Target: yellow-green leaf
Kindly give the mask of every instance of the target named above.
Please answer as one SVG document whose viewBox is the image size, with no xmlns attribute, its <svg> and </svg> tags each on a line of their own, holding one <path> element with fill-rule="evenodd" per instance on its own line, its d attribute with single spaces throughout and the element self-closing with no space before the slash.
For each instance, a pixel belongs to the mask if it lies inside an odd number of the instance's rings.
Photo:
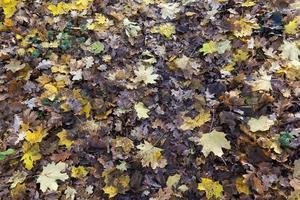
<svg viewBox="0 0 300 200">
<path fill-rule="evenodd" d="M 201 178 L 201 183 L 198 184 L 198 190 L 207 192 L 206 193 L 206 198 L 209 199 L 213 198 L 214 197 L 220 199 L 222 197 L 223 187 L 219 182 L 215 182 L 212 180 L 208 178 Z"/>
</svg>

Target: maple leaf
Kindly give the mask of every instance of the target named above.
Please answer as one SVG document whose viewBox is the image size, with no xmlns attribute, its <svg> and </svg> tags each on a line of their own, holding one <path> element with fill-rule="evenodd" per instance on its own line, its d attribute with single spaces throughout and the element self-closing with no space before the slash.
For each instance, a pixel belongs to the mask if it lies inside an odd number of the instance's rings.
<svg viewBox="0 0 300 200">
<path fill-rule="evenodd" d="M 118 194 L 118 189 L 116 187 L 112 186 L 110 186 L 106 185 L 103 189 L 104 193 L 105 193 L 109 195 L 109 198 L 112 198 Z"/>
<path fill-rule="evenodd" d="M 138 153 L 138 157 L 141 159 L 143 167 L 151 166 L 153 168 L 151 169 L 156 169 L 157 167 L 164 168 L 167 164 L 167 162 L 163 157 L 161 153 L 164 150 L 156 147 L 155 147 L 150 143 L 146 141 L 144 141 L 144 144 L 141 144 L 136 147 L 140 150 Z"/>
<path fill-rule="evenodd" d="M 270 119 L 266 116 L 261 116 L 257 119 L 256 118 L 252 118 L 247 122 L 249 123 L 247 123 L 250 128 L 250 131 L 253 132 L 262 131 L 266 131 L 270 129 L 270 127 L 274 125 L 274 121 Z"/>
<path fill-rule="evenodd" d="M 268 91 L 272 90 L 271 80 L 272 76 L 271 75 L 267 75 L 266 71 L 262 71 L 261 74 L 261 76 L 257 78 L 258 79 L 254 81 L 251 83 L 252 89 L 252 91 Z"/>
<path fill-rule="evenodd" d="M 159 76 L 156 74 L 154 74 L 154 70 L 152 66 L 149 66 L 147 67 L 143 65 L 142 65 L 136 70 L 134 70 L 136 77 L 133 81 L 136 82 L 143 82 L 147 85 L 148 84 L 155 84 Z"/>
<path fill-rule="evenodd" d="M 11 61 L 10 59 L 10 63 L 5 65 L 4 67 L 5 69 L 10 71 L 14 73 L 23 69 L 26 67 L 26 64 L 22 63 L 24 64 L 21 64 L 21 61 L 16 60 L 12 59 Z"/>
<path fill-rule="evenodd" d="M 172 187 L 172 186 L 176 186 L 180 180 L 181 176 L 178 174 L 176 174 L 172 176 L 169 176 L 166 183 L 167 187 L 173 188 Z"/>
<path fill-rule="evenodd" d="M 65 173 L 60 173 L 67 168 L 67 164 L 60 162 L 56 164 L 53 162 L 54 163 L 49 163 L 47 166 L 43 167 L 43 171 L 42 172 L 39 176 L 37 180 L 37 183 L 40 183 L 40 189 L 44 192 L 48 191 L 46 190 L 48 189 L 54 191 L 56 191 L 58 187 L 58 185 L 56 181 L 59 180 L 64 181 L 69 178 L 67 174 Z"/>
<path fill-rule="evenodd" d="M 300 49 L 298 48 L 296 43 L 295 42 L 291 42 L 284 40 L 282 45 L 280 46 L 279 50 L 281 50 L 282 51 L 281 56 L 285 59 L 289 59 L 291 61 L 299 61 L 300 51 Z"/>
<path fill-rule="evenodd" d="M 169 18 L 170 19 L 174 19 L 176 15 L 180 10 L 179 5 L 179 3 L 160 3 L 159 6 L 161 9 L 162 18 L 165 19 Z"/>
<path fill-rule="evenodd" d="M 20 0 L 1 0 L 0 3 L 0 8 L 3 8 L 4 14 L 6 19 L 7 18 L 11 18 L 14 14 L 17 9 L 17 6 L 20 2 Z"/>
<path fill-rule="evenodd" d="M 32 146 L 29 143 L 25 142 L 24 143 L 22 147 L 24 154 L 21 159 L 24 163 L 26 169 L 31 170 L 33 167 L 33 163 L 36 161 L 41 159 L 41 154 L 39 152 L 39 144 L 37 143 Z"/>
<path fill-rule="evenodd" d="M 85 177 L 88 173 L 88 171 L 82 166 L 75 167 L 73 166 L 71 170 L 71 176 L 75 178 L 81 178 Z"/>
<path fill-rule="evenodd" d="M 287 34 L 295 34 L 299 31 L 298 26 L 300 23 L 300 16 L 296 16 L 294 20 L 290 21 L 287 25 L 284 26 L 284 32 Z"/>
<path fill-rule="evenodd" d="M 70 146 L 75 143 L 74 141 L 70 140 L 67 138 L 68 134 L 66 130 L 64 130 L 60 131 L 59 133 L 57 133 L 58 138 L 59 136 L 59 145 L 65 145 L 68 150 L 72 147 Z"/>
<path fill-rule="evenodd" d="M 206 193 L 206 198 L 209 199 L 213 198 L 213 197 L 221 199 L 220 198 L 222 197 L 223 187 L 219 182 L 215 182 L 212 180 L 208 178 L 201 178 L 201 183 L 198 184 L 198 190 L 207 192 Z"/>
<path fill-rule="evenodd" d="M 231 149 L 230 142 L 225 138 L 225 134 L 222 132 L 218 132 L 220 131 L 213 130 L 213 131 L 207 134 L 203 134 L 198 143 L 199 144 L 203 146 L 202 151 L 202 152 L 206 158 L 208 156 L 210 152 L 212 152 L 217 156 L 221 157 L 223 154 L 222 148 L 229 149 Z"/>
<path fill-rule="evenodd" d="M 210 111 L 204 111 L 206 112 L 201 113 L 198 115 L 193 119 L 189 117 L 185 117 L 184 120 L 184 122 L 179 128 L 184 131 L 188 130 L 192 130 L 197 127 L 199 127 L 206 123 L 207 122 L 211 119 L 210 116 Z"/>
<path fill-rule="evenodd" d="M 209 54 L 216 52 L 217 52 L 217 43 L 213 41 L 208 41 L 210 42 L 207 42 L 203 44 L 202 48 L 199 49 L 199 52 L 203 52 L 204 55 Z"/>
<path fill-rule="evenodd" d="M 258 24 L 253 20 L 248 19 L 244 18 L 242 18 L 233 22 L 235 28 L 234 32 L 233 32 L 236 37 L 240 37 L 249 36 L 252 34 L 253 29 L 258 29 L 260 28 Z"/>
<path fill-rule="evenodd" d="M 38 130 L 31 131 L 31 130 L 26 131 L 26 135 L 25 139 L 32 144 L 36 143 L 40 143 L 45 136 L 47 135 L 47 131 L 45 130 L 40 126 L 36 129 Z"/>
<path fill-rule="evenodd" d="M 77 195 L 77 191 L 75 189 L 68 186 L 66 190 L 64 192 L 65 196 L 66 194 L 66 199 L 69 199 L 74 200 L 75 198 L 76 193 Z"/>
<path fill-rule="evenodd" d="M 218 52 L 218 54 L 222 54 L 226 51 L 231 49 L 231 42 L 228 40 L 224 40 L 226 41 L 218 41 L 220 42 L 210 41 L 203 44 L 202 48 L 199 49 L 199 52 L 203 52 L 204 55 L 213 53 Z"/>
<path fill-rule="evenodd" d="M 125 32 L 128 37 L 136 37 L 141 30 L 140 26 L 138 26 L 136 22 L 132 22 L 127 19 L 129 18 L 125 18 L 123 21 L 123 25 L 125 26 Z"/>
<path fill-rule="evenodd" d="M 137 113 L 138 118 L 140 119 L 144 118 L 148 118 L 150 116 L 147 114 L 150 110 L 147 108 L 145 106 L 142 102 L 138 102 L 140 103 L 136 103 L 134 106 L 135 109 Z"/>
<path fill-rule="evenodd" d="M 15 171 L 11 177 L 10 178 L 8 182 L 11 182 L 12 184 L 10 186 L 11 189 L 16 187 L 19 183 L 23 183 L 25 181 L 27 174 L 26 172 L 20 171 Z"/>
<path fill-rule="evenodd" d="M 171 39 L 172 35 L 176 33 L 174 25 L 170 24 L 171 23 L 167 23 L 165 24 L 161 24 L 159 27 L 159 33 L 164 36 L 168 39 Z"/>
</svg>

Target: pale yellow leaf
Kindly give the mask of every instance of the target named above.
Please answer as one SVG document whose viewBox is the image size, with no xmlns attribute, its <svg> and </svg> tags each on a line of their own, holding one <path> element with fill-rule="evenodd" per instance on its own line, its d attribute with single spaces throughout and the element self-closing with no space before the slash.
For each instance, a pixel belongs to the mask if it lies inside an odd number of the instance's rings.
<svg viewBox="0 0 300 200">
<path fill-rule="evenodd" d="M 250 131 L 254 132 L 261 131 L 268 131 L 272 125 L 273 126 L 275 124 L 273 120 L 270 119 L 266 116 L 261 116 L 257 119 L 255 118 L 251 118 L 248 122 L 248 126 L 250 127 Z"/>
</svg>

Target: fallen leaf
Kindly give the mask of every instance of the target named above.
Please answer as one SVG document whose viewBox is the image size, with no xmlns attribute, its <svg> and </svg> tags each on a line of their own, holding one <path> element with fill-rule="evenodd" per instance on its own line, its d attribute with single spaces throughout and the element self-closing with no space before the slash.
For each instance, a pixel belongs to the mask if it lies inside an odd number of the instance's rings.
<svg viewBox="0 0 300 200">
<path fill-rule="evenodd" d="M 80 178 L 78 179 L 85 177 L 88 173 L 88 171 L 82 166 L 75 167 L 73 166 L 71 170 L 71 177 L 76 178 Z"/>
<path fill-rule="evenodd" d="M 24 164 L 26 169 L 31 170 L 33 167 L 33 163 L 36 161 L 41 159 L 41 154 L 39 152 L 39 144 L 37 143 L 32 146 L 29 143 L 25 142 L 22 147 L 24 154 L 21 159 L 22 160 Z"/>
<path fill-rule="evenodd" d="M 145 106 L 142 102 L 138 102 L 140 103 L 136 103 L 134 106 L 136 112 L 139 119 L 145 118 L 145 119 L 149 117 L 148 112 L 151 111 L 147 108 Z"/>
<path fill-rule="evenodd" d="M 192 130 L 197 127 L 199 127 L 206 123 L 206 122 L 210 121 L 210 111 L 206 111 L 202 113 L 201 113 L 198 115 L 193 119 L 189 117 L 184 117 L 184 121 L 182 125 L 179 128 L 184 131 L 188 130 Z"/>
<path fill-rule="evenodd" d="M 220 199 L 222 198 L 223 187 L 218 181 L 214 182 L 214 181 L 208 178 L 201 178 L 201 183 L 198 184 L 198 190 L 203 191 L 205 191 L 207 200 L 208 199 L 210 199 L 214 197 Z"/>
<path fill-rule="evenodd" d="M 152 169 L 156 169 L 158 167 L 163 168 L 167 165 L 167 161 L 164 159 L 161 153 L 163 150 L 159 148 L 155 147 L 150 143 L 146 141 L 144 141 L 144 144 L 141 144 L 136 147 L 141 151 L 138 152 L 138 156 L 141 160 L 143 167 L 151 166 Z"/>
<path fill-rule="evenodd" d="M 179 3 L 160 3 L 159 6 L 161 9 L 161 14 L 163 19 L 168 19 L 166 18 L 173 19 L 177 16 L 176 15 L 180 10 Z"/>
<path fill-rule="evenodd" d="M 199 141 L 199 144 L 203 146 L 202 151 L 202 152 L 206 158 L 208 156 L 210 152 L 212 152 L 217 156 L 221 157 L 223 154 L 222 148 L 229 149 L 231 149 L 230 142 L 225 138 L 225 134 L 223 132 L 219 132 L 215 130 L 212 131 L 212 132 L 205 134 L 203 134 Z"/>
<path fill-rule="evenodd" d="M 48 189 L 52 191 L 56 191 L 58 187 L 57 180 L 64 181 L 70 177 L 65 173 L 61 173 L 61 171 L 65 170 L 67 168 L 67 164 L 63 163 L 64 162 L 60 162 L 56 164 L 54 163 L 49 163 L 47 166 L 43 167 L 43 169 L 42 173 L 38 176 L 37 181 L 40 185 L 40 189 L 44 192 L 48 191 L 46 190 Z"/>
<path fill-rule="evenodd" d="M 171 23 L 167 23 L 165 24 L 161 24 L 159 27 L 159 33 L 164 36 L 168 39 L 171 39 L 172 35 L 176 33 L 174 25 L 170 24 Z"/>
<path fill-rule="evenodd" d="M 158 75 L 154 73 L 154 70 L 152 66 L 149 66 L 147 67 L 143 65 L 142 65 L 136 70 L 134 70 L 134 74 L 136 75 L 136 78 L 133 79 L 133 82 L 138 82 L 136 83 L 142 82 L 147 85 L 148 84 L 155 84 L 159 76 Z"/>
<path fill-rule="evenodd" d="M 66 130 L 63 130 L 57 133 L 57 137 L 59 137 L 59 145 L 63 145 L 67 147 L 66 148 L 69 150 L 71 147 L 71 145 L 75 143 L 74 141 L 70 140 L 66 137 L 68 137 L 68 134 Z"/>
<path fill-rule="evenodd" d="M 181 175 L 177 174 L 171 176 L 169 176 L 166 183 L 167 187 L 173 188 L 172 187 L 174 186 L 175 187 L 178 183 L 180 181 Z"/>
<path fill-rule="evenodd" d="M 266 116 L 260 116 L 257 120 L 256 118 L 252 118 L 247 122 L 249 123 L 247 123 L 250 128 L 250 131 L 253 132 L 262 131 L 266 131 L 270 129 L 270 127 L 274 125 L 275 124 L 273 120 L 270 119 Z"/>
<path fill-rule="evenodd" d="M 77 195 L 77 191 L 75 189 L 68 186 L 66 190 L 64 192 L 65 196 L 66 194 L 66 199 L 69 199 L 74 200 L 75 198 L 76 193 Z"/>
</svg>

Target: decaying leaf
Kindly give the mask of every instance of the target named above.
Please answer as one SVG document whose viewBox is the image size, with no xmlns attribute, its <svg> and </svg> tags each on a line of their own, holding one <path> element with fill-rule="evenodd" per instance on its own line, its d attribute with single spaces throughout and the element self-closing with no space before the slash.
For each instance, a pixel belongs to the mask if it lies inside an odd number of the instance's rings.
<svg viewBox="0 0 300 200">
<path fill-rule="evenodd" d="M 198 115 L 193 119 L 189 117 L 185 117 L 184 120 L 184 122 L 179 128 L 184 131 L 189 130 L 193 130 L 194 128 L 202 126 L 205 123 L 209 121 L 210 121 L 211 118 L 210 111 L 206 111 L 206 112 L 201 113 Z"/>
<path fill-rule="evenodd" d="M 76 143 L 75 142 L 71 140 L 70 140 L 66 137 L 68 137 L 68 134 L 66 130 L 64 130 L 60 131 L 59 133 L 57 133 L 58 138 L 59 136 L 59 145 L 65 145 L 67 149 L 70 149 L 72 144 Z"/>
<path fill-rule="evenodd" d="M 164 150 L 154 146 L 150 143 L 146 141 L 144 141 L 144 144 L 141 144 L 136 147 L 140 150 L 138 153 L 138 155 L 141 160 L 142 164 L 144 167 L 151 166 L 152 169 L 156 169 L 157 167 L 164 168 L 167 164 L 167 162 L 161 153 Z"/>
</svg>

